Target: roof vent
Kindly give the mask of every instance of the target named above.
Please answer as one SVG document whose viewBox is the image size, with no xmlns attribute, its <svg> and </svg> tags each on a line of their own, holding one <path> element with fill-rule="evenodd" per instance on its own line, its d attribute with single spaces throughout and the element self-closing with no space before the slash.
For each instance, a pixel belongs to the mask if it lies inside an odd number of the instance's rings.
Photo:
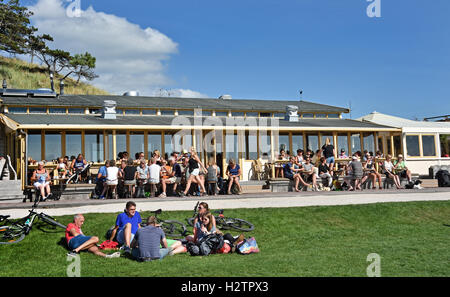
<svg viewBox="0 0 450 297">
<path fill-rule="evenodd" d="M 124 93 L 123 96 L 139 96 L 139 92 L 137 91 L 128 91 Z"/>
<path fill-rule="evenodd" d="M 298 110 L 298 106 L 292 105 L 287 105 L 286 107 L 286 111 L 285 120 L 289 121 L 290 122 L 297 122 L 299 121 Z"/>
<path fill-rule="evenodd" d="M 102 118 L 107 119 L 116 119 L 116 105 L 117 105 L 116 101 L 110 100 L 105 100 L 103 101 Z"/>
<path fill-rule="evenodd" d="M 223 95 L 222 95 L 218 98 L 224 100 L 228 100 L 232 99 L 232 96 L 227 94 Z"/>
</svg>

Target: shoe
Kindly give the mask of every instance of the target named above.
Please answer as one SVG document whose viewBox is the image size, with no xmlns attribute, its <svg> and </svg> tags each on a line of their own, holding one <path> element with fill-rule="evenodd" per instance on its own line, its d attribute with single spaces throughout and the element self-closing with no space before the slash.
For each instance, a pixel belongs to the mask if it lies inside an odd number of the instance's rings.
<svg viewBox="0 0 450 297">
<path fill-rule="evenodd" d="M 104 197 L 106 196 L 102 195 L 97 199 L 104 200 L 106 198 Z"/>
<path fill-rule="evenodd" d="M 165 198 L 168 196 L 164 193 L 162 193 L 157 197 L 160 198 Z"/>
<path fill-rule="evenodd" d="M 116 253 L 106 255 L 106 258 L 119 258 L 120 256 L 120 252 L 114 252 Z"/>
<path fill-rule="evenodd" d="M 181 197 L 186 197 L 186 194 L 184 192 L 180 192 L 179 195 Z"/>
<path fill-rule="evenodd" d="M 127 246 L 125 246 L 123 250 L 124 250 L 124 253 L 131 254 L 131 248 Z"/>
<path fill-rule="evenodd" d="M 237 244 L 241 242 L 245 239 L 245 236 L 242 234 L 241 234 L 235 239 L 234 244 Z"/>
</svg>

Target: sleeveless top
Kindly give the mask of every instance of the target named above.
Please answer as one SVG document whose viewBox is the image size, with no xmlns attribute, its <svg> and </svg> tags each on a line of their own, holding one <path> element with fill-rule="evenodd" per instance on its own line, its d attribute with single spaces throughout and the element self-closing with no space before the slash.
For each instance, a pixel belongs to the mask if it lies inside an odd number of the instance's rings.
<svg viewBox="0 0 450 297">
<path fill-rule="evenodd" d="M 83 159 L 80 161 L 79 162 L 77 158 L 75 161 L 74 167 L 77 168 L 81 169 L 84 168 L 84 159 Z"/>
<path fill-rule="evenodd" d="M 217 172 L 215 168 L 213 167 L 215 166 L 209 166 L 207 170 L 207 181 L 217 181 L 218 177 L 217 179 Z"/>
<path fill-rule="evenodd" d="M 46 181 L 46 180 L 48 176 L 48 171 L 47 173 L 46 169 L 44 173 L 38 173 L 36 169 L 36 174 L 37 182 L 41 183 Z"/>
</svg>

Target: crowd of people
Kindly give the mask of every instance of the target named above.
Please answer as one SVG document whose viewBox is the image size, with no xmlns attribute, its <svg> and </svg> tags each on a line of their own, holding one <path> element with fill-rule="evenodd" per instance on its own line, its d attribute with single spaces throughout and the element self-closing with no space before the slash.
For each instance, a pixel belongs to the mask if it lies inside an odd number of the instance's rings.
<svg viewBox="0 0 450 297">
<path fill-rule="evenodd" d="M 145 262 L 157 260 L 161 260 L 165 257 L 188 252 L 187 245 L 190 243 L 199 243 L 206 235 L 217 233 L 223 235 L 225 244 L 230 246 L 242 240 L 242 236 L 232 236 L 230 233 L 224 234 L 216 227 L 216 222 L 214 216 L 212 215 L 206 202 L 201 202 L 198 206 L 197 215 L 194 220 L 193 235 L 189 235 L 181 239 L 167 239 L 155 216 L 148 217 L 144 227 L 141 215 L 136 209 L 136 203 L 132 201 L 127 201 L 124 212 L 117 215 L 114 228 L 107 239 L 110 242 L 117 242 L 122 253 L 140 262 Z M 68 255 L 73 256 L 83 251 L 87 251 L 99 256 L 106 258 L 116 258 L 121 256 L 121 252 L 115 252 L 111 254 L 106 254 L 99 250 L 97 244 L 99 240 L 98 236 L 92 236 L 84 235 L 81 229 L 85 221 L 83 214 L 78 214 L 74 216 L 73 222 L 67 225 L 66 232 L 66 241 L 69 251 Z"/>
<path fill-rule="evenodd" d="M 297 150 L 297 155 L 292 156 L 287 152 L 281 149 L 277 160 L 285 162 L 276 162 L 275 169 L 276 177 L 288 178 L 294 182 L 294 190 L 298 192 L 301 187 L 309 187 L 314 191 L 319 190 L 317 180 L 322 179 L 323 189 L 331 190 L 333 189 L 362 190 L 361 185 L 370 180 L 372 185 L 372 189 L 377 189 L 376 184 L 378 181 L 378 188 L 383 190 L 382 181 L 382 173 L 388 178 L 392 179 L 397 189 L 403 189 L 399 178 L 405 178 L 411 183 L 411 172 L 407 167 L 403 157 L 400 153 L 395 161 L 390 154 L 384 157 L 379 150 L 375 153 L 366 151 L 362 153 L 359 151 L 355 152 L 350 158 L 342 148 L 338 156 L 328 137 L 325 144 L 320 149 L 315 152 L 307 149 L 306 154 L 302 149 Z M 337 155 L 337 159 L 342 159 L 337 161 L 334 156 Z M 340 183 L 338 177 L 342 177 Z"/>
</svg>

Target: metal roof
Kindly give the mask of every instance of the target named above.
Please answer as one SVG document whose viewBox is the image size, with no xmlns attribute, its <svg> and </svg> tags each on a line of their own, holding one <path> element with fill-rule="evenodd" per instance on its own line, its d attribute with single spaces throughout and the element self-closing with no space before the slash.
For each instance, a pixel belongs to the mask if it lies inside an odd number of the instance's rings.
<svg viewBox="0 0 450 297">
<path fill-rule="evenodd" d="M 348 113 L 350 109 L 305 101 L 279 100 L 263 100 L 241 99 L 216 99 L 194 98 L 160 97 L 128 96 L 94 95 L 65 95 L 55 98 L 12 97 L 2 96 L 3 105 L 38 106 L 44 106 L 53 107 L 57 106 L 66 107 L 78 107 L 101 108 L 104 100 L 113 100 L 117 102 L 117 108 L 143 108 L 176 109 L 191 109 L 200 108 L 206 110 L 212 110 L 251 111 L 286 112 L 286 105 L 295 105 L 299 107 L 298 111 L 301 112 Z"/>
<path fill-rule="evenodd" d="M 34 126 L 38 125 L 55 126 L 59 126 L 63 127 L 69 125 L 82 126 L 82 128 L 91 129 L 99 128 L 107 130 L 107 126 L 125 126 L 137 126 L 141 127 L 148 126 L 157 126 L 163 126 L 167 127 L 171 126 L 180 130 L 180 124 L 185 125 L 198 126 L 194 117 L 158 116 L 119 116 L 115 119 L 104 119 L 100 116 L 96 115 L 69 115 L 47 114 L 8 114 L 7 117 L 22 126 Z M 213 117 L 204 117 L 199 124 L 205 126 L 211 126 L 211 119 L 219 120 L 225 126 L 227 122 L 235 126 L 242 126 L 238 124 L 243 123 L 243 126 L 247 126 L 270 127 L 277 122 L 278 127 L 282 128 L 313 128 L 325 130 L 336 129 L 342 130 L 345 129 L 383 129 L 398 130 L 389 126 L 379 125 L 374 123 L 345 119 L 301 119 L 297 122 L 290 122 L 283 119 L 265 118 L 255 118 L 249 119 L 245 122 L 238 122 L 243 118 Z M 232 122 L 234 118 L 235 122 Z"/>
</svg>

